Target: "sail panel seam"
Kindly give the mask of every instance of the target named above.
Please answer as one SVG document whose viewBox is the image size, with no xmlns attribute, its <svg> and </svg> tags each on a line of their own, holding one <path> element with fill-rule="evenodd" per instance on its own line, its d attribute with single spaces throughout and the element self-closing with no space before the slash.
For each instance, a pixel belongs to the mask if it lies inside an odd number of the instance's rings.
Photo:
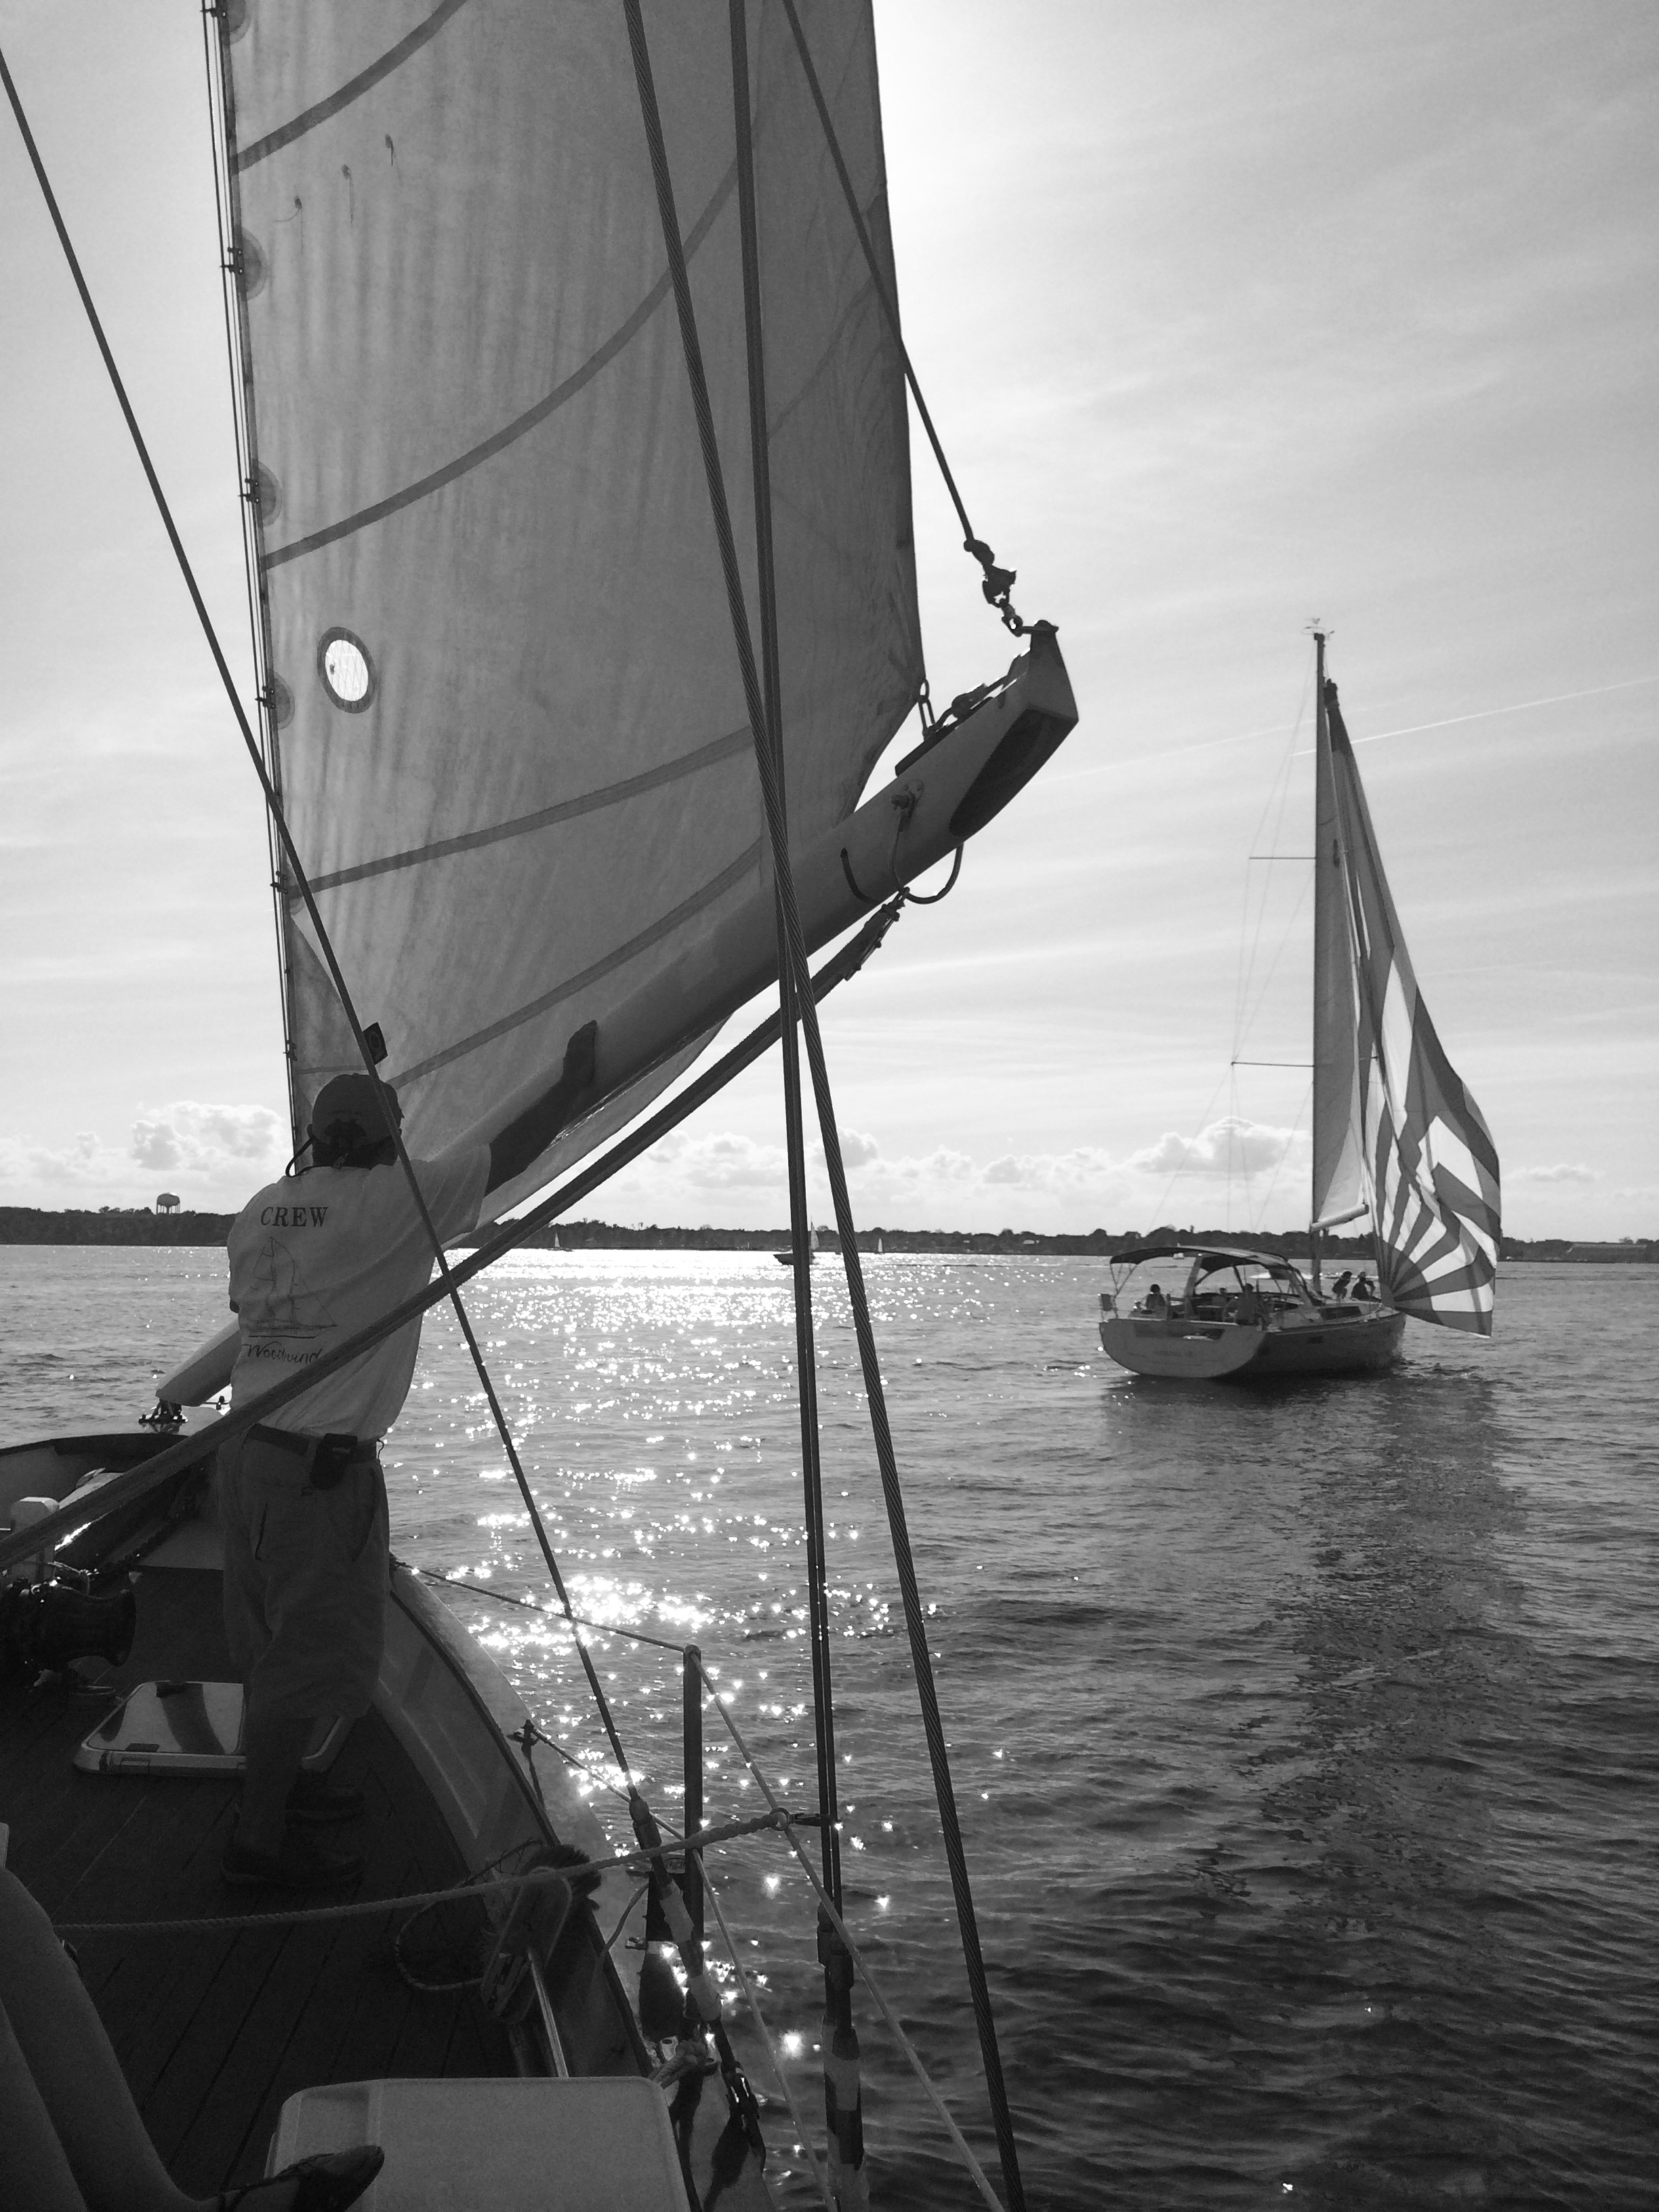
<svg viewBox="0 0 1659 2212">
<path fill-rule="evenodd" d="M 442 839 L 312 878 L 313 892 L 319 892 L 484 847 L 598 811 L 696 774 L 738 753 L 746 753 L 753 740 L 746 725 L 658 768 L 539 811 L 475 831 Z"/>
<path fill-rule="evenodd" d="M 731 866 L 680 904 L 613 952 L 515 1012 L 410 1067 L 400 1071 L 394 1080 L 401 1085 L 427 1075 L 532 1019 L 595 982 L 659 941 L 729 890 L 759 862 L 762 842 L 757 839 Z"/>
<path fill-rule="evenodd" d="M 239 173 L 303 136 L 349 106 L 396 70 L 434 36 L 466 0 L 442 0 L 434 13 L 379 58 L 321 100 L 235 155 L 234 167 Z"/>
<path fill-rule="evenodd" d="M 665 270 L 622 325 L 580 368 L 532 406 L 474 447 L 423 477 L 351 515 L 264 555 L 262 566 L 266 572 L 387 518 L 483 465 L 540 424 L 593 380 L 633 340 L 669 295 L 672 276 Z M 688 259 L 694 256 L 706 239 L 735 185 L 735 163 L 727 171 L 684 243 Z"/>
</svg>

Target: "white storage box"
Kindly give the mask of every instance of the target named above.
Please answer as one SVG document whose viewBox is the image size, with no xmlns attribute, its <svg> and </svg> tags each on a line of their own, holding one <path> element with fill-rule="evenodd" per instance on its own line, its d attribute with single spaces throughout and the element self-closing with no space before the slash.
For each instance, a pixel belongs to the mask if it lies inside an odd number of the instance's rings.
<svg viewBox="0 0 1659 2212">
<path fill-rule="evenodd" d="M 653 2082 L 637 2078 L 590 2077 L 576 2079 L 397 2079 L 325 2086 L 299 2093 L 284 2102 L 267 2165 L 272 2174 L 300 2157 L 374 2142 L 386 2151 L 386 2166 L 360 2203 L 363 2212 L 687 2212 L 687 2199 L 663 2094 Z"/>
<path fill-rule="evenodd" d="M 85 1739 L 74 1755 L 74 1765 L 82 1771 L 108 1775 L 240 1774 L 246 1765 L 242 1749 L 243 1689 L 241 1684 L 165 1680 L 138 1685 Z M 350 1725 L 342 1718 L 324 1717 L 317 1721 L 302 1764 L 308 1771 L 327 1771 L 343 1744 Z"/>
</svg>

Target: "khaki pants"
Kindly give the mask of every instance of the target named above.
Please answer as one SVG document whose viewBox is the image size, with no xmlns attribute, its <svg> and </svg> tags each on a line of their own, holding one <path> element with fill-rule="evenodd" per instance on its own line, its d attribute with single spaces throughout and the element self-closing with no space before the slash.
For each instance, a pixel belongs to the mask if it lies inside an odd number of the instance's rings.
<svg viewBox="0 0 1659 2212">
<path fill-rule="evenodd" d="M 384 1479 L 377 1459 L 352 1465 L 332 1489 L 313 1488 L 301 1460 L 276 1448 L 244 1437 L 222 1447 L 218 1464 L 224 1544 L 223 1592 L 226 1632 L 233 1662 L 247 1687 L 248 1710 L 262 1717 L 359 1717 L 369 1708 L 381 1662 L 389 1580 L 388 1517 Z"/>
</svg>

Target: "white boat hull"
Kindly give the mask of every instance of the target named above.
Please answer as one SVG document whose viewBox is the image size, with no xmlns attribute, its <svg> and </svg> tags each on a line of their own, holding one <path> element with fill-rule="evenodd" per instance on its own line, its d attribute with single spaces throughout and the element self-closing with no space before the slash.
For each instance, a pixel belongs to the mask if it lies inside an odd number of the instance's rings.
<svg viewBox="0 0 1659 2212">
<path fill-rule="evenodd" d="M 1353 1316 L 1315 1316 L 1269 1326 L 1174 1316 L 1108 1315 L 1100 1323 L 1101 1346 L 1116 1364 L 1133 1372 L 1167 1379 L 1261 1381 L 1314 1375 L 1337 1375 L 1380 1371 L 1397 1360 L 1407 1316 L 1386 1312 Z"/>
</svg>

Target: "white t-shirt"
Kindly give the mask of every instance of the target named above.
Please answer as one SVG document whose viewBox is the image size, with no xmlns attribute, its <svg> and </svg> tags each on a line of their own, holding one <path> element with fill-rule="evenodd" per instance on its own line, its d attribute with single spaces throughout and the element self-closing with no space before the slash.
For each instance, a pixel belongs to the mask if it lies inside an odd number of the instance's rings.
<svg viewBox="0 0 1659 2212">
<path fill-rule="evenodd" d="M 228 1237 L 231 1304 L 238 1314 L 241 1342 L 232 1373 L 233 1401 L 240 1405 L 308 1364 L 425 1287 L 434 1265 L 431 1244 L 400 1163 L 368 1169 L 315 1167 L 263 1188 L 243 1208 Z M 418 1317 L 276 1411 L 271 1425 L 289 1431 L 379 1437 L 395 1421 L 407 1395 L 418 1349 L 422 1325 Z M 439 1237 L 446 1243 L 475 1225 L 485 1193 L 490 1151 L 478 1146 L 413 1164 Z"/>
</svg>

